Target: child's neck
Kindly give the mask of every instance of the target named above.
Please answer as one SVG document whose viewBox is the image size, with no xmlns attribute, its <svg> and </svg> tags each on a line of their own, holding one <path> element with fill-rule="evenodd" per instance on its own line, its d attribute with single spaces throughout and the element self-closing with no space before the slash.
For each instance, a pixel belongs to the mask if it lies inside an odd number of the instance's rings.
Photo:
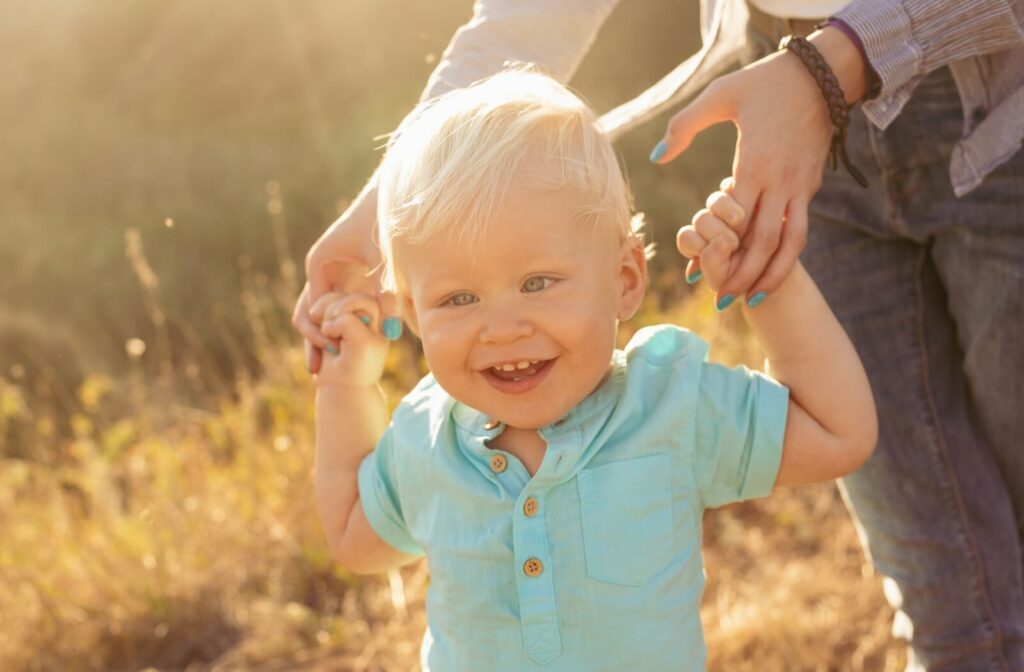
<svg viewBox="0 0 1024 672">
<path fill-rule="evenodd" d="M 489 447 L 499 449 L 515 456 L 521 461 L 531 477 L 535 474 L 541 463 L 546 452 L 547 444 L 536 429 L 522 429 L 509 426 L 505 426 L 503 432 L 488 442 Z"/>
</svg>

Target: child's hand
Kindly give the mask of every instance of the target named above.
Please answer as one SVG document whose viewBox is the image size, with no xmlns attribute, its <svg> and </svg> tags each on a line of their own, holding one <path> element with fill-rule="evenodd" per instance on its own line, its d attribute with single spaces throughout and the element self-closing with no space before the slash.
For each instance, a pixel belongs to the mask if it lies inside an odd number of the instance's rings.
<svg viewBox="0 0 1024 672">
<path fill-rule="evenodd" d="M 381 308 L 376 298 L 369 294 L 328 292 L 320 297 L 310 309 L 310 316 L 314 323 L 319 323 L 322 334 L 331 340 L 332 346 L 326 349 L 321 367 L 315 378 L 317 386 L 375 386 L 382 378 L 389 341 L 380 332 Z"/>
<path fill-rule="evenodd" d="M 738 264 L 737 251 L 739 247 L 739 228 L 745 220 L 745 212 L 731 196 L 732 179 L 728 178 L 722 182 L 722 191 L 713 192 L 707 199 L 707 208 L 697 211 L 690 226 L 682 227 L 677 235 L 677 246 L 681 254 L 690 258 L 687 270 L 687 281 L 692 283 L 704 277 L 709 287 L 716 293 Z"/>
</svg>

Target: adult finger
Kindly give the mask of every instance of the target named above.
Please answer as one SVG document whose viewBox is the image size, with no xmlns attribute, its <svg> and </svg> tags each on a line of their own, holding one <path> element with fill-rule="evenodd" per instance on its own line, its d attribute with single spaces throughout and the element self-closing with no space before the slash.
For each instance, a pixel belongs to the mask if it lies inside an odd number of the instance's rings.
<svg viewBox="0 0 1024 672">
<path fill-rule="evenodd" d="M 780 241 L 785 209 L 788 199 L 784 199 L 775 193 L 768 192 L 761 196 L 753 221 L 742 242 L 744 250 L 740 261 L 735 270 L 721 288 L 723 293 L 737 296 L 746 293 L 763 272 L 769 261 L 775 253 Z"/>
<path fill-rule="evenodd" d="M 309 343 L 317 348 L 324 348 L 331 344 L 329 339 L 325 338 L 321 333 L 318 324 L 311 319 L 309 312 L 310 290 L 308 282 L 299 297 L 292 316 L 292 324 Z M 307 356 L 307 366 L 311 368 L 313 363 L 311 358 Z"/>
<path fill-rule="evenodd" d="M 759 207 L 759 202 L 763 195 L 761 184 L 752 178 L 747 178 L 743 180 L 734 180 L 734 178 L 727 178 L 733 180 L 724 191 L 733 199 L 743 212 L 742 222 L 734 228 L 742 240 L 749 233 L 750 227 Z"/>
<path fill-rule="evenodd" d="M 793 269 L 801 253 L 806 245 L 808 225 L 808 200 L 804 198 L 794 198 L 788 206 L 781 242 L 778 249 L 765 270 L 747 293 L 748 304 L 755 305 L 778 288 Z M 754 300 L 759 294 L 763 294 L 760 299 Z"/>
<path fill-rule="evenodd" d="M 688 148 L 695 136 L 710 126 L 733 119 L 732 110 L 731 95 L 728 87 L 721 84 L 719 79 L 709 85 L 690 103 L 677 112 L 669 122 L 665 137 L 652 150 L 650 157 L 651 162 L 662 164 L 671 161 Z"/>
<path fill-rule="evenodd" d="M 326 349 L 326 344 L 323 348 L 314 346 L 309 340 L 304 338 L 303 343 L 307 367 L 310 373 L 315 374 L 319 372 L 323 358 L 323 349 Z M 323 337 L 318 328 L 317 332 Z"/>
<path fill-rule="evenodd" d="M 402 336 L 403 324 L 400 314 L 397 297 L 393 292 L 381 291 L 377 296 L 383 321 L 381 326 L 381 330 L 386 339 L 393 341 L 398 339 Z"/>
<path fill-rule="evenodd" d="M 700 266 L 700 261 L 699 257 L 694 257 L 689 260 L 685 270 L 685 279 L 688 284 L 693 284 L 701 280 L 703 276 L 703 273 Z"/>
</svg>

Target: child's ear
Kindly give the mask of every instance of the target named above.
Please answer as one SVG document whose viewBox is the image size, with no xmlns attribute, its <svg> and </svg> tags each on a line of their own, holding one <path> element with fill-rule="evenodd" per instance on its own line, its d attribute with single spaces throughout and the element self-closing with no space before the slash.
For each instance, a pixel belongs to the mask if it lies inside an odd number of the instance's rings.
<svg viewBox="0 0 1024 672">
<path fill-rule="evenodd" d="M 645 293 L 647 281 L 647 264 L 646 251 L 642 242 L 635 239 L 631 239 L 623 243 L 619 264 L 619 273 L 620 289 L 618 319 L 623 320 L 631 318 L 640 307 Z"/>
</svg>

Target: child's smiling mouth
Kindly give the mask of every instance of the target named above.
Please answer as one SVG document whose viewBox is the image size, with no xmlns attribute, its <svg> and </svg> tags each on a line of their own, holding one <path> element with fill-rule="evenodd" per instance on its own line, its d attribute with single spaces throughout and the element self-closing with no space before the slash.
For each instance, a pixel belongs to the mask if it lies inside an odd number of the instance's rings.
<svg viewBox="0 0 1024 672">
<path fill-rule="evenodd" d="M 555 359 L 545 360 L 535 360 L 525 359 L 515 362 L 508 362 L 488 367 L 480 371 L 484 378 L 494 387 L 500 391 L 507 393 L 520 393 L 528 391 L 540 383 L 551 369 Z"/>
</svg>

